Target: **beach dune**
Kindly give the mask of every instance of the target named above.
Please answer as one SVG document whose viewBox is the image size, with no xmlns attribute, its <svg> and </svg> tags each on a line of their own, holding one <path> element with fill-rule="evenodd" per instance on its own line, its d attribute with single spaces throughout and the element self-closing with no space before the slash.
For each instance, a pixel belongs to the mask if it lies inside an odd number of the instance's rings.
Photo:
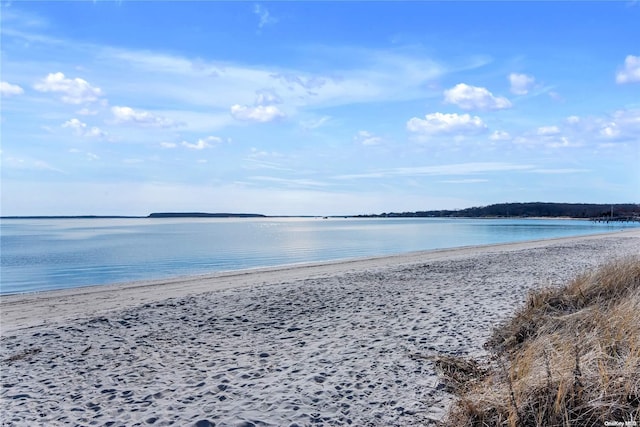
<svg viewBox="0 0 640 427">
<path fill-rule="evenodd" d="M 442 387 L 429 357 L 438 354 L 480 356 L 493 327 L 512 314 L 533 287 L 563 284 L 577 274 L 618 257 L 640 253 L 640 229 L 609 234 L 414 253 L 396 256 L 243 271 L 161 281 L 90 287 L 32 294 L 3 296 L 0 304 L 2 381 L 0 418 L 6 426 L 40 425 L 273 426 L 333 425 L 388 426 L 428 425 L 441 418 L 451 398 Z"/>
</svg>

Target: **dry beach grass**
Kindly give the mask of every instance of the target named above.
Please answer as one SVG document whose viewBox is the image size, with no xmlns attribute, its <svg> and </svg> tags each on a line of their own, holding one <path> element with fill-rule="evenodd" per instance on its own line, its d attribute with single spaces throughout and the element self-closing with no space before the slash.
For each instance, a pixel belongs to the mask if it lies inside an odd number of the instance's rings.
<svg viewBox="0 0 640 427">
<path fill-rule="evenodd" d="M 486 369 L 479 369 L 476 362 L 462 359 L 440 359 L 441 371 L 460 397 L 445 420 L 449 425 L 466 426 L 573 426 L 636 425 L 640 419 L 640 256 L 612 261 L 596 270 L 581 274 L 565 286 L 544 288 L 530 293 L 524 306 L 508 321 L 495 330 L 487 345 L 492 354 L 492 361 Z"/>
<path fill-rule="evenodd" d="M 486 367 L 470 361 L 461 371 L 456 357 L 483 357 L 493 327 L 507 320 L 526 299 L 528 291 L 541 285 L 559 286 L 581 272 L 603 264 L 610 258 L 640 253 L 640 229 L 605 235 L 437 251 L 356 261 L 250 271 L 150 283 L 98 287 L 1 297 L 2 336 L 0 342 L 0 419 L 5 426 L 296 426 L 319 425 L 393 426 L 433 425 L 442 418 L 453 397 L 436 376 L 436 364 L 460 375 L 458 383 L 470 388 L 469 378 L 479 378 Z M 551 375 L 547 376 L 543 357 L 541 369 L 528 368 L 541 377 L 541 387 L 547 387 L 547 377 L 563 387 L 565 400 L 573 397 L 575 375 L 561 376 L 562 359 L 572 373 L 576 363 L 571 343 L 568 356 L 561 354 L 561 343 L 552 340 L 545 349 Z M 619 357 L 601 360 L 611 393 L 626 389 L 617 374 L 634 366 L 616 366 Z M 622 324 L 633 326 L 633 320 L 621 315 L 608 318 L 612 342 L 624 342 L 619 336 Z M 579 364 L 583 385 L 592 373 L 584 352 L 593 350 L 581 344 Z M 520 400 L 518 378 L 524 378 L 525 371 L 513 374 L 512 387 Z M 608 354 L 637 351 L 635 346 L 607 348 Z M 570 316 L 561 322 L 573 322 L 588 332 L 587 326 Z M 587 287 L 581 287 L 579 293 L 592 297 Z M 561 298 L 559 306 L 575 303 Z M 531 364 L 540 360 L 530 355 Z"/>
</svg>

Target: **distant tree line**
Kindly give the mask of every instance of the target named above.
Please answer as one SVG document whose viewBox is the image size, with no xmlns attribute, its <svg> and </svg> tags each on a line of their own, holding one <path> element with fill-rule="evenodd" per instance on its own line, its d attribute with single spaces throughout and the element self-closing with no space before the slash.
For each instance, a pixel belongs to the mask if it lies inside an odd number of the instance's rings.
<svg viewBox="0 0 640 427">
<path fill-rule="evenodd" d="M 370 215 L 359 215 L 359 217 L 464 217 L 470 218 L 495 217 L 565 217 L 590 219 L 611 217 L 613 212 L 613 218 L 620 217 L 640 217 L 640 204 L 591 204 L 534 202 L 532 203 L 504 203 L 478 207 L 474 207 L 458 210 L 438 210 L 394 213 L 396 212 Z"/>
</svg>

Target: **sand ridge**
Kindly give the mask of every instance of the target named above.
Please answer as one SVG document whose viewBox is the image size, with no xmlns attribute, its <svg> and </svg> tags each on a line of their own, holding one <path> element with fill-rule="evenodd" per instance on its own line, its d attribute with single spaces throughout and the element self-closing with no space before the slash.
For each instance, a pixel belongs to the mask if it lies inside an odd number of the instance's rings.
<svg viewBox="0 0 640 427">
<path fill-rule="evenodd" d="M 283 426 L 324 425 L 399 426 L 426 424 L 441 417 L 450 397 L 442 390 L 431 362 L 423 357 L 434 354 L 483 354 L 482 346 L 493 326 L 508 316 L 524 300 L 527 290 L 539 285 L 560 284 L 584 270 L 616 257 L 640 253 L 640 233 L 636 230 L 606 235 L 425 253 L 406 256 L 261 271 L 193 279 L 196 290 L 186 290 L 179 280 L 173 290 L 157 284 L 107 287 L 110 291 L 85 288 L 75 294 L 71 290 L 52 294 L 3 297 L 1 309 L 20 307 L 29 321 L 4 313 L 0 352 L 2 389 L 0 418 L 6 426 L 37 425 L 154 425 Z M 62 314 L 50 316 L 45 308 L 60 303 Z M 58 298 L 75 298 L 75 304 L 64 305 Z M 223 285 L 206 283 L 220 279 Z"/>
</svg>

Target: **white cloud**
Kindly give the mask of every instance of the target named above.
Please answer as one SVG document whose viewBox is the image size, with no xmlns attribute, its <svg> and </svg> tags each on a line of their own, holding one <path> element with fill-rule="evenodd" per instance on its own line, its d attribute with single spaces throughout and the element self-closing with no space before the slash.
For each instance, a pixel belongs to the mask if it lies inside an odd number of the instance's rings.
<svg viewBox="0 0 640 427">
<path fill-rule="evenodd" d="M 551 126 L 559 131 L 557 134 L 566 134 L 574 141 L 583 145 L 590 145 L 595 141 L 605 141 L 608 143 L 612 142 L 637 141 L 640 134 L 640 109 L 624 109 L 603 116 L 587 117 L 570 116 L 565 119 L 563 127 Z M 602 146 L 602 142 L 598 145 Z"/>
<path fill-rule="evenodd" d="M 508 77 L 511 85 L 510 90 L 513 93 L 517 95 L 526 95 L 529 91 L 535 82 L 535 78 L 531 76 L 524 74 L 512 73 Z"/>
<path fill-rule="evenodd" d="M 64 128 L 70 128 L 76 130 L 83 130 L 87 125 L 76 118 L 72 118 L 66 122 L 61 125 Z"/>
<path fill-rule="evenodd" d="M 81 115 L 87 116 L 94 115 L 98 114 L 98 111 L 94 110 L 91 110 L 87 108 L 82 108 L 82 109 L 77 111 L 76 114 Z"/>
<path fill-rule="evenodd" d="M 578 142 L 573 139 L 566 136 L 552 135 L 554 136 L 549 137 L 546 143 L 546 146 L 553 148 L 579 147 L 583 145 L 582 143 Z"/>
<path fill-rule="evenodd" d="M 306 76 L 294 73 L 279 73 L 277 74 L 273 74 L 269 76 L 276 80 L 290 90 L 297 86 L 307 91 L 311 91 L 320 89 L 328 84 L 333 83 L 332 79 L 320 76 Z"/>
<path fill-rule="evenodd" d="M 162 148 L 169 149 L 176 148 L 177 146 L 177 144 L 176 143 L 168 142 L 161 142 L 160 145 Z"/>
<path fill-rule="evenodd" d="M 591 171 L 587 169 L 569 168 L 546 169 L 535 169 L 531 171 L 531 173 L 542 174 L 567 174 L 584 173 L 589 172 Z"/>
<path fill-rule="evenodd" d="M 384 170 L 380 170 L 361 174 L 342 175 L 334 177 L 336 179 L 352 179 L 375 178 L 388 178 L 394 176 L 436 176 L 459 175 L 473 175 L 485 173 L 508 171 L 527 171 L 533 169 L 534 165 L 499 162 L 471 162 L 469 163 L 448 164 L 433 166 L 402 167 Z"/>
<path fill-rule="evenodd" d="M 285 117 L 285 114 L 277 107 L 272 104 L 279 104 L 283 102 L 281 98 L 273 90 L 260 90 L 256 92 L 255 102 L 253 106 L 242 105 L 238 104 L 231 106 L 230 111 L 232 116 L 237 120 L 259 122 L 263 123 L 273 121 Z"/>
<path fill-rule="evenodd" d="M 459 115 L 455 113 L 449 114 L 436 112 L 432 114 L 428 114 L 422 119 L 415 117 L 410 119 L 407 123 L 407 129 L 411 132 L 433 135 L 438 134 L 469 133 L 478 133 L 486 130 L 486 126 L 478 116 L 471 116 L 468 114 Z"/>
<path fill-rule="evenodd" d="M 101 89 L 90 85 L 87 81 L 80 78 L 70 79 L 65 77 L 63 73 L 59 72 L 49 74 L 39 82 L 34 85 L 35 89 L 42 92 L 51 92 L 63 94 L 61 98 L 63 102 L 71 104 L 78 104 L 94 102 L 98 100 L 103 94 Z"/>
<path fill-rule="evenodd" d="M 152 93 L 171 104 L 184 103 L 194 106 L 228 110 L 234 104 L 253 108 L 258 105 L 277 105 L 278 109 L 290 116 L 306 108 L 328 107 L 358 104 L 366 102 L 386 102 L 402 100 L 423 99 L 428 85 L 448 71 L 446 66 L 424 56 L 421 52 L 400 53 L 393 51 L 346 47 L 314 47 L 314 55 L 319 63 L 339 63 L 339 67 L 333 67 L 326 73 L 300 68 L 249 65 L 244 63 L 196 60 L 180 56 L 172 56 L 155 52 L 101 48 L 101 56 L 116 66 L 121 66 L 134 71 L 126 95 L 145 97 Z M 119 86 L 114 86 L 113 91 L 121 90 Z M 231 115 L 227 113 L 225 118 L 232 119 Z M 216 129 L 204 129 L 207 133 Z M 192 121 L 186 121 L 191 128 Z"/>
<path fill-rule="evenodd" d="M 362 145 L 368 146 L 377 145 L 383 142 L 382 138 L 373 134 L 373 133 L 364 130 L 358 132 L 356 136 L 354 137 L 354 141 Z"/>
<path fill-rule="evenodd" d="M 511 139 L 511 135 L 507 132 L 503 131 L 494 131 L 489 138 L 494 141 L 506 141 Z"/>
<path fill-rule="evenodd" d="M 548 94 L 551 99 L 556 102 L 561 102 L 559 103 L 565 102 L 565 100 L 558 92 L 554 91 L 549 91 Z"/>
<path fill-rule="evenodd" d="M 273 105 L 258 105 L 253 107 L 236 104 L 232 106 L 230 110 L 233 117 L 238 120 L 245 121 L 262 122 L 260 123 L 270 122 L 285 117 L 285 114 L 277 107 Z"/>
<path fill-rule="evenodd" d="M 255 105 L 266 105 L 281 104 L 283 101 L 281 97 L 278 94 L 271 90 L 260 90 L 256 92 L 256 96 Z"/>
<path fill-rule="evenodd" d="M 293 168 L 284 166 L 287 162 L 287 157 L 278 152 L 272 151 L 270 152 L 252 147 L 249 153 L 245 159 L 245 163 L 244 168 L 253 170 L 258 169 L 265 169 L 297 173 L 297 170 Z"/>
<path fill-rule="evenodd" d="M 7 97 L 10 96 L 20 95 L 24 93 L 24 92 L 23 88 L 17 85 L 14 85 L 4 81 L 0 82 L 0 94 Z"/>
<path fill-rule="evenodd" d="M 61 125 L 64 128 L 68 128 L 73 130 L 78 136 L 100 138 L 108 136 L 106 132 L 97 127 L 90 127 L 85 123 L 76 118 L 72 118 L 66 122 Z"/>
<path fill-rule="evenodd" d="M 306 179 L 298 178 L 282 178 L 267 176 L 252 176 L 248 178 L 253 181 L 258 181 L 271 183 L 280 185 L 280 186 L 292 188 L 314 188 L 323 187 L 327 186 L 327 183 L 315 180 Z"/>
<path fill-rule="evenodd" d="M 128 164 L 139 164 L 144 163 L 144 160 L 136 158 L 126 158 L 122 160 L 123 163 Z"/>
<path fill-rule="evenodd" d="M 480 179 L 471 178 L 467 179 L 449 180 L 444 180 L 438 181 L 444 183 L 459 184 L 480 183 L 488 182 L 490 180 L 486 179 Z"/>
<path fill-rule="evenodd" d="M 636 130 L 640 130 L 640 109 L 629 109 L 627 110 L 619 110 L 613 113 L 612 117 L 618 122 L 624 123 L 624 124 L 634 128 Z"/>
<path fill-rule="evenodd" d="M 463 175 L 505 171 L 511 171 L 528 170 L 532 168 L 531 165 L 500 162 L 472 162 L 468 163 L 464 163 L 422 167 L 416 167 L 398 168 L 394 170 L 401 175 L 411 174 L 430 175 Z"/>
<path fill-rule="evenodd" d="M 544 127 L 539 127 L 537 130 L 537 135 L 544 136 L 549 136 L 556 135 L 560 133 L 560 129 L 556 126 L 542 126 Z"/>
<path fill-rule="evenodd" d="M 21 158 L 10 156 L 3 156 L 2 160 L 2 164 L 3 168 L 19 170 L 44 171 L 50 171 L 65 174 L 63 170 L 53 166 L 46 162 L 35 158 L 25 157 L 27 158 Z"/>
<path fill-rule="evenodd" d="M 444 91 L 445 103 L 454 104 L 465 110 L 497 110 L 509 108 L 513 105 L 506 97 L 497 97 L 485 88 L 472 86 L 461 83 L 450 89 Z"/>
<path fill-rule="evenodd" d="M 561 127 L 555 125 L 549 126 L 542 126 L 537 128 L 533 131 L 524 133 L 513 139 L 513 143 L 523 146 L 528 146 L 532 148 L 542 146 L 550 148 L 559 148 L 580 147 L 584 145 L 584 137 L 579 130 L 573 129 L 571 124 L 571 126 Z"/>
<path fill-rule="evenodd" d="M 640 56 L 628 55 L 625 60 L 624 68 L 617 73 L 616 78 L 616 82 L 620 84 L 629 83 L 640 82 Z"/>
<path fill-rule="evenodd" d="M 621 132 L 619 127 L 615 122 L 611 122 L 606 124 L 600 129 L 600 135 L 606 138 L 615 138 L 620 136 Z"/>
<path fill-rule="evenodd" d="M 597 120 L 596 126 L 599 128 L 598 134 L 602 137 L 611 140 L 636 140 L 640 139 L 640 110 L 618 110 L 604 120 L 603 119 Z"/>
<path fill-rule="evenodd" d="M 116 120 L 116 123 L 123 124 L 139 125 L 145 127 L 172 127 L 178 125 L 172 120 L 164 117 L 158 116 L 146 111 L 138 111 L 126 106 L 113 106 L 111 110 Z"/>
<path fill-rule="evenodd" d="M 92 127 L 86 131 L 84 135 L 84 136 L 102 138 L 107 136 L 106 132 L 97 127 Z"/>
<path fill-rule="evenodd" d="M 182 141 L 182 145 L 187 148 L 197 150 L 201 150 L 207 148 L 211 148 L 214 144 L 218 144 L 222 142 L 221 138 L 213 136 L 209 136 L 203 139 L 199 139 L 196 143 L 190 143 L 186 141 Z"/>
<path fill-rule="evenodd" d="M 258 25 L 260 29 L 267 25 L 276 23 L 277 19 L 270 15 L 269 11 L 264 7 L 258 4 L 256 4 L 253 11 L 259 18 L 259 23 Z"/>
<path fill-rule="evenodd" d="M 71 149 L 70 148 L 69 153 L 78 154 L 83 154 L 87 160 L 92 161 L 99 160 L 100 158 L 99 156 L 93 153 L 89 152 L 84 152 L 78 149 Z"/>
<path fill-rule="evenodd" d="M 186 58 L 147 51 L 142 51 L 108 48 L 102 48 L 101 55 L 115 62 L 123 62 L 128 66 L 133 67 L 140 71 L 149 71 L 162 72 L 175 78 L 176 75 L 181 75 L 187 77 L 195 77 L 203 75 L 210 75 L 215 72 L 219 72 L 219 68 L 213 64 L 208 66 L 201 63 L 192 61 Z"/>
<path fill-rule="evenodd" d="M 324 124 L 328 122 L 332 118 L 329 116 L 325 116 L 315 119 L 300 121 L 300 127 L 306 131 L 308 131 L 322 127 Z"/>
</svg>

